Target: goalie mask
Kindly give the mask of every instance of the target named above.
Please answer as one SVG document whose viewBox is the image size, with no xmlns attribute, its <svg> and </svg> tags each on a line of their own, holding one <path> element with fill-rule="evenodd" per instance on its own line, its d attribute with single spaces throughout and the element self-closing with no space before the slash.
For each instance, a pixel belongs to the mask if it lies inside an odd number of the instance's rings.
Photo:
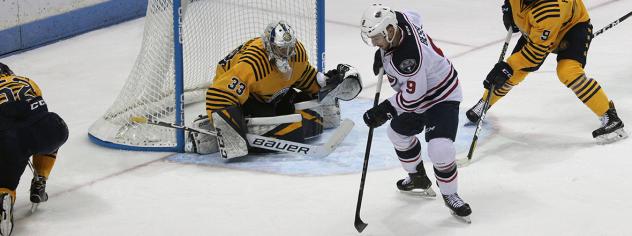
<svg viewBox="0 0 632 236">
<path fill-rule="evenodd" d="M 0 76 L 9 75 L 14 75 L 14 74 L 8 66 L 2 63 L 0 63 Z"/>
<path fill-rule="evenodd" d="M 263 36 L 264 45 L 268 53 L 270 60 L 274 62 L 278 70 L 284 73 L 287 73 L 291 71 L 289 60 L 295 53 L 295 47 L 297 40 L 293 29 L 284 21 L 277 21 L 279 22 L 274 22 L 268 25 L 265 30 Z"/>
<path fill-rule="evenodd" d="M 389 39 L 387 28 L 390 25 L 397 28 L 397 21 L 395 12 L 388 7 L 383 6 L 380 4 L 374 4 L 364 11 L 361 21 L 361 36 L 364 42 L 368 45 L 373 47 L 376 46 L 372 41 L 372 38 L 378 36 L 383 36 L 386 41 L 391 45 L 393 41 L 394 36 Z"/>
</svg>

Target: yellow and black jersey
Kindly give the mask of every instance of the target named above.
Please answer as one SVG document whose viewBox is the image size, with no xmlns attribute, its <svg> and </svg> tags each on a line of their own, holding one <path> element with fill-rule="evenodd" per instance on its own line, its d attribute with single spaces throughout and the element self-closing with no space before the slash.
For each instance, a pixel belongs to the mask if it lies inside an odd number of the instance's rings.
<svg viewBox="0 0 632 236">
<path fill-rule="evenodd" d="M 37 97 L 41 97 L 42 93 L 40 89 L 35 82 L 25 77 L 11 75 L 8 75 L 0 77 L 0 105 L 7 103 L 18 101 L 25 101 L 30 100 Z"/>
<path fill-rule="evenodd" d="M 575 25 L 582 22 L 588 22 L 590 19 L 586 8 L 581 0 L 538 0 L 526 2 L 525 0 L 509 0 L 511 7 L 514 21 L 516 25 L 527 39 L 527 43 L 523 46 L 521 50 L 513 54 L 508 58 L 507 62 L 514 70 L 533 71 L 540 66 L 550 52 L 557 48 L 565 34 Z"/>
<path fill-rule="evenodd" d="M 284 94 L 291 88 L 295 88 L 316 95 L 320 88 L 316 80 L 317 71 L 308 61 L 307 52 L 304 47 L 300 42 L 296 43 L 295 51 L 296 53 L 289 61 L 292 71 L 285 74 L 279 71 L 273 63 L 271 63 L 261 38 L 254 38 L 241 45 L 231 53 L 217 65 L 215 77 L 212 84 L 208 88 L 206 96 L 206 109 L 210 117 L 210 112 L 215 110 L 234 105 L 243 105 L 251 96 L 259 101 L 267 103 Z"/>
</svg>

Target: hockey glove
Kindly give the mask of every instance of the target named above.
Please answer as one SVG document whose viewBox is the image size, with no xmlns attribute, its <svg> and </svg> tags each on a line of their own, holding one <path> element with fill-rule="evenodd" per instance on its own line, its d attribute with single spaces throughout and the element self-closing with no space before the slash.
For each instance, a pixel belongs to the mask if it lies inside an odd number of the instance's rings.
<svg viewBox="0 0 632 236">
<path fill-rule="evenodd" d="M 377 106 L 370 109 L 365 112 L 363 116 L 363 119 L 366 125 L 371 128 L 376 128 L 384 124 L 388 120 L 397 114 L 395 109 L 387 99 Z"/>
<path fill-rule="evenodd" d="M 378 75 L 380 68 L 384 67 L 383 66 L 381 51 L 380 49 L 377 49 L 375 53 L 374 59 L 373 68 L 374 75 Z"/>
<path fill-rule="evenodd" d="M 339 72 L 337 68 L 336 69 L 332 69 L 328 71 L 324 74 L 326 77 L 324 82 L 325 82 L 324 86 L 321 87 L 324 87 L 331 86 L 332 84 L 336 85 L 343 81 L 344 72 Z"/>
<path fill-rule="evenodd" d="M 488 74 L 486 78 L 483 83 L 484 87 L 484 88 L 489 89 L 493 84 L 494 88 L 498 88 L 502 87 L 505 83 L 513 74 L 513 69 L 505 62 L 498 62 L 500 63 L 496 63 L 496 64 Z"/>
<path fill-rule="evenodd" d="M 516 25 L 513 19 L 511 6 L 507 0 L 505 0 L 504 3 L 501 8 L 503 15 L 503 21 L 505 28 L 505 30 L 509 30 L 510 26 L 511 28 L 513 33 L 515 33 L 519 31 L 519 29 Z"/>
</svg>

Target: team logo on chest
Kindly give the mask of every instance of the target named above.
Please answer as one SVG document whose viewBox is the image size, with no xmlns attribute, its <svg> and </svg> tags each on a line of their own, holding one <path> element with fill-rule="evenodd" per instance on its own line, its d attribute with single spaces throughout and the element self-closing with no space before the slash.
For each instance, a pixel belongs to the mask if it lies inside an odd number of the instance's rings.
<svg viewBox="0 0 632 236">
<path fill-rule="evenodd" d="M 403 72 L 407 74 L 408 74 L 412 73 L 415 69 L 417 63 L 416 62 L 414 59 L 404 59 L 399 65 L 399 69 Z"/>
</svg>

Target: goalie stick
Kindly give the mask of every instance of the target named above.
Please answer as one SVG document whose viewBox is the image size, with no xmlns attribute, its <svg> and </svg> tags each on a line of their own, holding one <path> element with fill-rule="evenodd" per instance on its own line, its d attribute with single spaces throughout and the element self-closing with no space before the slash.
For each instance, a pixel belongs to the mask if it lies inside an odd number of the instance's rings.
<svg viewBox="0 0 632 236">
<path fill-rule="evenodd" d="M 353 121 L 346 118 L 323 145 L 313 145 L 283 140 L 275 138 L 252 134 L 246 134 L 249 146 L 270 150 L 301 155 L 318 158 L 327 156 L 334 151 L 337 147 L 351 131 L 354 125 Z M 144 117 L 132 117 L 131 121 L 138 124 L 147 124 L 177 129 L 182 129 L 186 131 L 200 133 L 217 136 L 217 132 L 213 131 L 198 129 L 166 122 L 151 119 Z"/>
</svg>

